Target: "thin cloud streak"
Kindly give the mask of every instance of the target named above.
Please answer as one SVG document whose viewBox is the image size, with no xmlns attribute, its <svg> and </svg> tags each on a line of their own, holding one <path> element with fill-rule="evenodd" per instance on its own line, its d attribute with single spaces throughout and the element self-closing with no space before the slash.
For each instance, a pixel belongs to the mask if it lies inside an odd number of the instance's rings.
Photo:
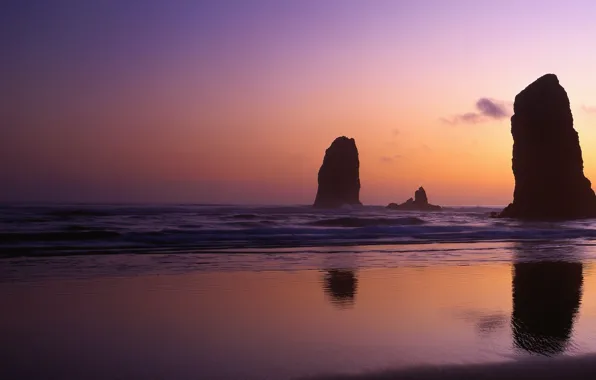
<svg viewBox="0 0 596 380">
<path fill-rule="evenodd" d="M 380 160 L 385 163 L 391 163 L 398 159 L 399 159 L 404 157 L 401 155 L 396 155 L 398 154 L 391 156 L 384 156 L 380 157 Z"/>
</svg>

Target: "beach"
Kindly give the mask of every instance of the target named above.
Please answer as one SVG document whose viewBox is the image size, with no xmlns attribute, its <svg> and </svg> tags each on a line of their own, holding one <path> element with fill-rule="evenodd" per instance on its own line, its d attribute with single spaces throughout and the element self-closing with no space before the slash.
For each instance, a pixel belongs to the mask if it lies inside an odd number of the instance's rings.
<svg viewBox="0 0 596 380">
<path fill-rule="evenodd" d="M 72 255 L 11 257 L 0 260 L 0 298 L 4 304 L 0 319 L 0 355 L 4 358 L 0 378 L 45 379 L 81 378 L 96 379 L 124 378 L 129 379 L 166 378 L 189 379 L 274 379 L 511 378 L 561 378 L 553 374 L 580 377 L 596 368 L 591 356 L 596 350 L 596 283 L 591 256 L 592 246 L 569 239 L 556 241 L 459 243 L 409 246 L 408 257 L 425 256 L 426 260 L 404 260 L 401 246 L 318 247 L 302 253 L 267 250 L 242 254 L 226 253 Z M 554 284 L 551 290 L 534 286 L 546 279 Z"/>
<path fill-rule="evenodd" d="M 0 380 L 183 380 L 596 379 L 596 150 L 596 79 L 592 37 L 596 34 L 596 3 L 584 1 L 347 1 L 343 0 L 115 1 L 30 1 L 3 1 L 0 6 L 3 104 L 0 127 Z"/>
</svg>

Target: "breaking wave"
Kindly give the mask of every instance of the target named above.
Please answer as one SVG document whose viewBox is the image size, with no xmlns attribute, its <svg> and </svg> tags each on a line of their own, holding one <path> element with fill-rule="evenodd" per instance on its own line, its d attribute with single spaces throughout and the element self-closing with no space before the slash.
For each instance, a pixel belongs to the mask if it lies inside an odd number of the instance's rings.
<svg viewBox="0 0 596 380">
<path fill-rule="evenodd" d="M 306 223 L 312 226 L 335 227 L 344 227 L 351 228 L 356 227 L 379 226 L 413 225 L 420 225 L 425 223 L 425 221 L 419 218 L 415 217 L 391 218 L 369 218 L 347 217 L 340 218 L 326 219 Z"/>
<path fill-rule="evenodd" d="M 487 216 L 492 209 L 482 208 L 468 208 L 448 209 L 441 213 L 396 212 L 382 207 L 366 206 L 348 210 L 316 210 L 309 206 L 281 207 L 255 207 L 188 205 L 170 206 L 97 206 L 75 207 L 71 206 L 5 207 L 0 209 L 0 256 L 54 255 L 120 253 L 188 252 L 305 247 L 424 244 L 433 243 L 503 242 L 537 240 L 573 239 L 586 243 L 596 240 L 596 223 L 591 220 L 555 223 L 520 222 L 502 219 L 492 219 Z"/>
</svg>

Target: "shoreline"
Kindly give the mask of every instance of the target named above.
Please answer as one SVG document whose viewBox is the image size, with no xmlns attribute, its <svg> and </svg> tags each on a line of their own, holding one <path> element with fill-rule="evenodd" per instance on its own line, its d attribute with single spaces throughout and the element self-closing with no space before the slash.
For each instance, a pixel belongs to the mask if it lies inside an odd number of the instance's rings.
<svg viewBox="0 0 596 380">
<path fill-rule="evenodd" d="M 473 380 L 477 379 L 490 380 L 508 379 L 513 380 L 520 379 L 539 379 L 543 380 L 558 379 L 593 379 L 596 374 L 596 354 L 588 354 L 579 356 L 542 357 L 538 356 L 527 359 L 519 359 L 498 363 L 476 364 L 436 365 L 417 366 L 409 368 L 357 374 L 341 374 L 317 376 L 300 378 L 296 380 L 417 380 Z"/>
</svg>

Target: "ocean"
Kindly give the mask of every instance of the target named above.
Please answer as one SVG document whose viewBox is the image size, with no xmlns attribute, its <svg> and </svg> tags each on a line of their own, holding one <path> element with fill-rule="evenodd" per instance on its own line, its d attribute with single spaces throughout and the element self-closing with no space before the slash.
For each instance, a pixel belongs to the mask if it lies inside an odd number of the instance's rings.
<svg viewBox="0 0 596 380">
<path fill-rule="evenodd" d="M 596 221 L 530 222 L 490 218 L 493 207 L 454 207 L 431 213 L 396 211 L 372 205 L 323 211 L 306 206 L 157 205 L 13 205 L 0 207 L 0 350 L 2 379 L 53 379 L 76 378 L 101 379 L 234 379 L 439 378 L 474 378 L 502 373 L 501 378 L 557 375 L 572 378 L 575 370 L 596 373 L 596 272 Z"/>
<path fill-rule="evenodd" d="M 589 220 L 565 222 L 526 222 L 489 218 L 489 214 L 502 208 L 474 207 L 455 207 L 428 213 L 397 211 L 375 206 L 350 207 L 338 210 L 319 210 L 306 206 L 161 205 L 56 205 L 46 206 L 21 205 L 0 207 L 0 256 L 11 257 L 86 255 L 93 254 L 215 253 L 302 252 L 316 253 L 315 247 L 341 247 L 342 252 L 358 251 L 360 246 L 393 246 L 393 252 L 402 253 L 400 259 L 406 263 L 413 258 L 407 255 L 409 245 L 469 243 L 494 243 L 524 241 L 557 240 L 584 246 L 596 241 L 596 222 Z M 509 256 L 502 258 L 480 250 L 469 260 L 508 260 Z M 442 256 L 427 257 L 429 264 L 441 260 Z"/>
</svg>

